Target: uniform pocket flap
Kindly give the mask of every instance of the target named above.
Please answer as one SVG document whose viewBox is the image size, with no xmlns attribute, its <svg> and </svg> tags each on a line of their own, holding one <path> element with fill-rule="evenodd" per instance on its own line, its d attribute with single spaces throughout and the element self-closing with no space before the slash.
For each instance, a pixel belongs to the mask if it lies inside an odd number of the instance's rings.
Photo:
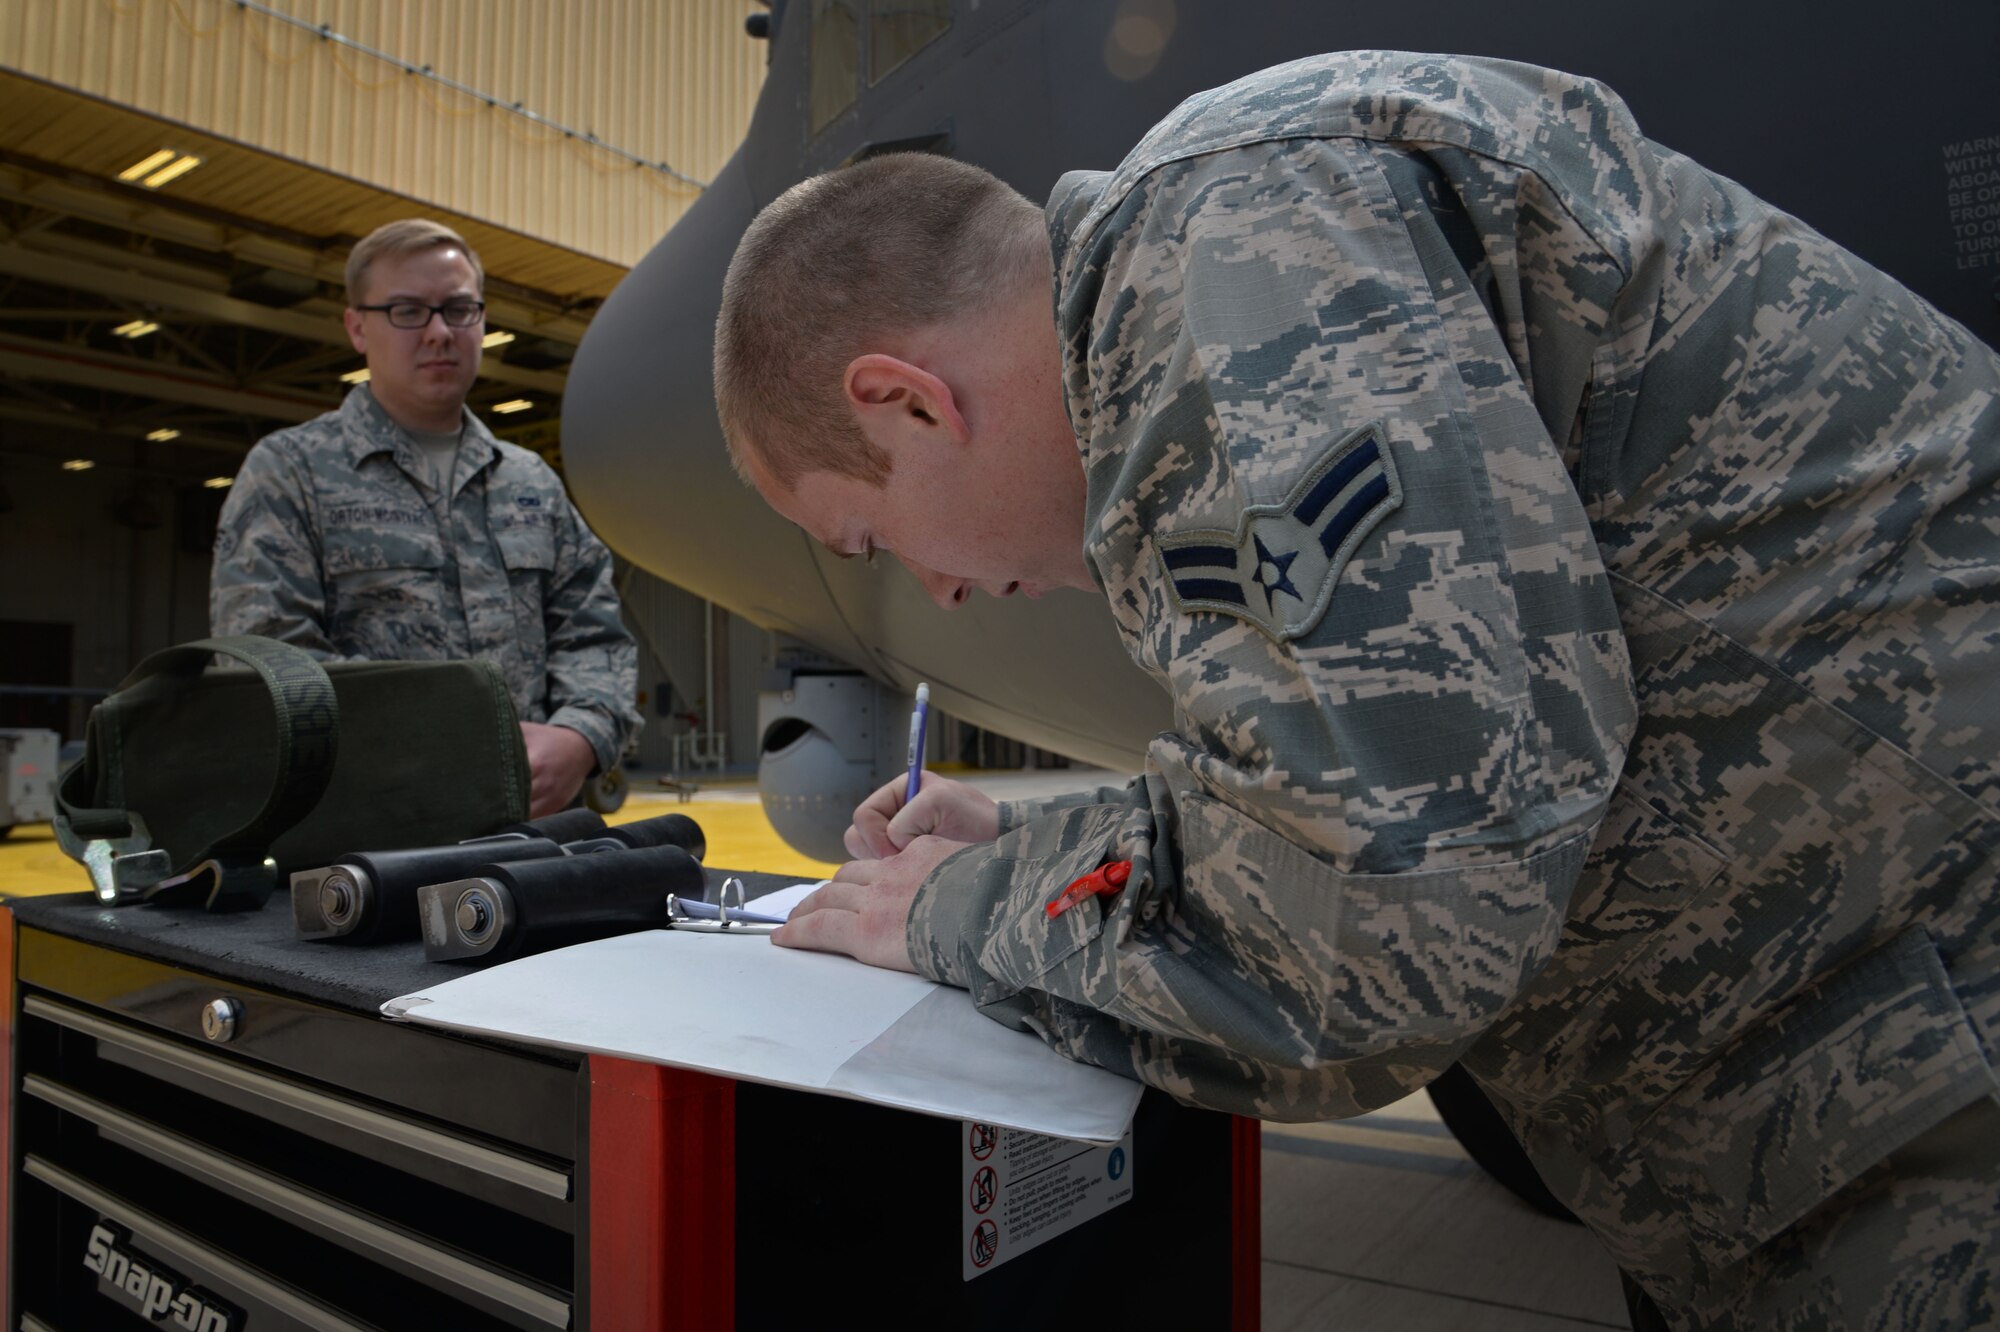
<svg viewBox="0 0 2000 1332">
<path fill-rule="evenodd" d="M 444 565 L 443 545 L 434 534 L 408 527 L 385 526 L 374 530 L 346 530 L 327 533 L 323 549 L 324 572 L 331 577 L 373 571 L 418 569 L 435 571 Z"/>
<path fill-rule="evenodd" d="M 1696 1247 L 1715 1267 L 1733 1263 L 1790 1225 L 1877 1162 L 1946 1117 L 2000 1087 L 1930 938 L 1915 926 L 1810 988 L 1715 1059 L 1646 1119 L 1636 1138 L 1657 1185 L 1685 1208 Z"/>
<path fill-rule="evenodd" d="M 1053 857 L 1047 861 L 995 860 L 996 872 L 1008 873 L 1012 882 L 1036 885 L 1031 895 L 1015 897 L 990 948 L 997 946 L 1010 961 L 1006 970 L 1036 976 L 1059 967 L 1103 933 L 1108 905 L 1096 898 L 1087 898 L 1051 917 L 1046 910 L 1047 903 L 1060 895 L 1067 885 L 1098 866 L 1102 853 Z"/>
<path fill-rule="evenodd" d="M 1002 835 L 996 842 L 953 854 L 938 866 L 912 906 L 912 938 L 929 940 L 934 956 L 917 960 L 920 972 L 966 986 L 981 1009 L 1006 1022 L 992 1005 L 1010 1005 L 1022 991 L 1044 987 L 1051 972 L 1065 968 L 1104 931 L 1105 903 L 1093 897 L 1051 917 L 1045 907 L 1071 882 L 1106 861 L 1125 810 L 1114 805 L 1071 810 L 1059 816 L 1035 821 Z M 1101 1000 L 1108 1002 L 1116 990 L 1104 989 Z"/>
<path fill-rule="evenodd" d="M 556 568 L 554 535 L 546 524 L 517 524 L 503 526 L 495 525 L 493 535 L 503 563 L 511 571 L 547 571 Z"/>
</svg>

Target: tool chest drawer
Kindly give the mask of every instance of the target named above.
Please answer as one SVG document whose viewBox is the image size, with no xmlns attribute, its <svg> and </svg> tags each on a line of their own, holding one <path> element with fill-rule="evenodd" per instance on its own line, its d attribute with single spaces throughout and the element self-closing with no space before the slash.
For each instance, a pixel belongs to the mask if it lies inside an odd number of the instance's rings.
<svg viewBox="0 0 2000 1332">
<path fill-rule="evenodd" d="M 64 1332 L 115 1328 L 558 1329 L 573 1327 L 582 1240 L 577 1182 L 587 1104 L 579 1062 L 413 1030 L 25 928 L 20 931 L 15 1011 L 12 1266 L 17 1326 Z"/>
</svg>

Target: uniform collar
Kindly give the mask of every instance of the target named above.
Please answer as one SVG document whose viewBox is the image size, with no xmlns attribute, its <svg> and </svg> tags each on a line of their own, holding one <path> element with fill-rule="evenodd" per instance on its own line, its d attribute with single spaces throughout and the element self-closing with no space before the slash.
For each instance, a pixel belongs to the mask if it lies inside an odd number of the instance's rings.
<svg viewBox="0 0 2000 1332">
<path fill-rule="evenodd" d="M 1044 208 L 1045 220 L 1051 243 L 1053 264 L 1058 292 L 1068 285 L 1072 275 L 1068 271 L 1086 240 L 1089 228 L 1095 223 L 1098 207 L 1112 181 L 1112 173 L 1103 171 L 1071 171 L 1061 176 Z"/>
<path fill-rule="evenodd" d="M 428 482 L 429 470 L 421 463 L 410 436 L 385 411 L 366 384 L 350 389 L 339 410 L 343 436 L 351 463 L 358 467 L 363 460 L 380 453 L 390 453 L 400 468 L 410 476 Z M 461 407 L 462 434 L 459 455 L 461 463 L 470 457 L 473 473 L 484 468 L 498 456 L 498 442 L 485 425 L 469 410 Z"/>
<path fill-rule="evenodd" d="M 1087 466 L 1093 416 L 1089 363 L 1094 316 L 1103 277 L 1100 265 L 1089 264 L 1089 232 L 1112 177 L 1109 172 L 1075 171 L 1062 175 L 1044 210 L 1052 254 L 1054 320 L 1061 346 L 1065 403 L 1071 427 Z"/>
</svg>

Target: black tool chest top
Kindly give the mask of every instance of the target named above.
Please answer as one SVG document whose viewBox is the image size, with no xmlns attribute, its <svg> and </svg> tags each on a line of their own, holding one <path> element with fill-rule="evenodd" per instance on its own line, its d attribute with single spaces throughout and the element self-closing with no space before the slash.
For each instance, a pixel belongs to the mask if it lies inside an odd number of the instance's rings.
<svg viewBox="0 0 2000 1332">
<path fill-rule="evenodd" d="M 478 968 L 458 963 L 429 963 L 418 940 L 357 947 L 337 941 L 303 941 L 296 937 L 290 909 L 282 890 L 260 911 L 211 914 L 197 908 L 103 907 L 90 893 L 18 899 L 8 903 L 21 924 L 85 942 L 373 1016 L 387 1000 L 438 984 Z M 752 898 L 799 881 L 797 877 L 705 868 L 710 901 L 715 899 L 725 877 L 740 877 Z"/>
</svg>

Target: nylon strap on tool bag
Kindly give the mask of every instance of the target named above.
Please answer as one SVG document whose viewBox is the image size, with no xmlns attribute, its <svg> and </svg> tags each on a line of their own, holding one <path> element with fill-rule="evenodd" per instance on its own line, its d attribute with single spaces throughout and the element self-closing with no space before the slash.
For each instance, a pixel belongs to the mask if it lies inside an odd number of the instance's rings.
<svg viewBox="0 0 2000 1332">
<path fill-rule="evenodd" d="M 260 906 L 284 875 L 359 847 L 392 849 L 479 836 L 526 817 L 529 777 L 516 714 L 499 669 L 485 662 L 318 662 L 300 649 L 269 639 L 248 636 L 202 640 L 164 650 L 144 660 L 89 717 L 84 758 L 59 783 L 56 833 L 64 851 L 89 865 L 104 900 L 205 901 L 212 911 Z M 218 655 L 251 669 L 210 669 Z"/>
</svg>

